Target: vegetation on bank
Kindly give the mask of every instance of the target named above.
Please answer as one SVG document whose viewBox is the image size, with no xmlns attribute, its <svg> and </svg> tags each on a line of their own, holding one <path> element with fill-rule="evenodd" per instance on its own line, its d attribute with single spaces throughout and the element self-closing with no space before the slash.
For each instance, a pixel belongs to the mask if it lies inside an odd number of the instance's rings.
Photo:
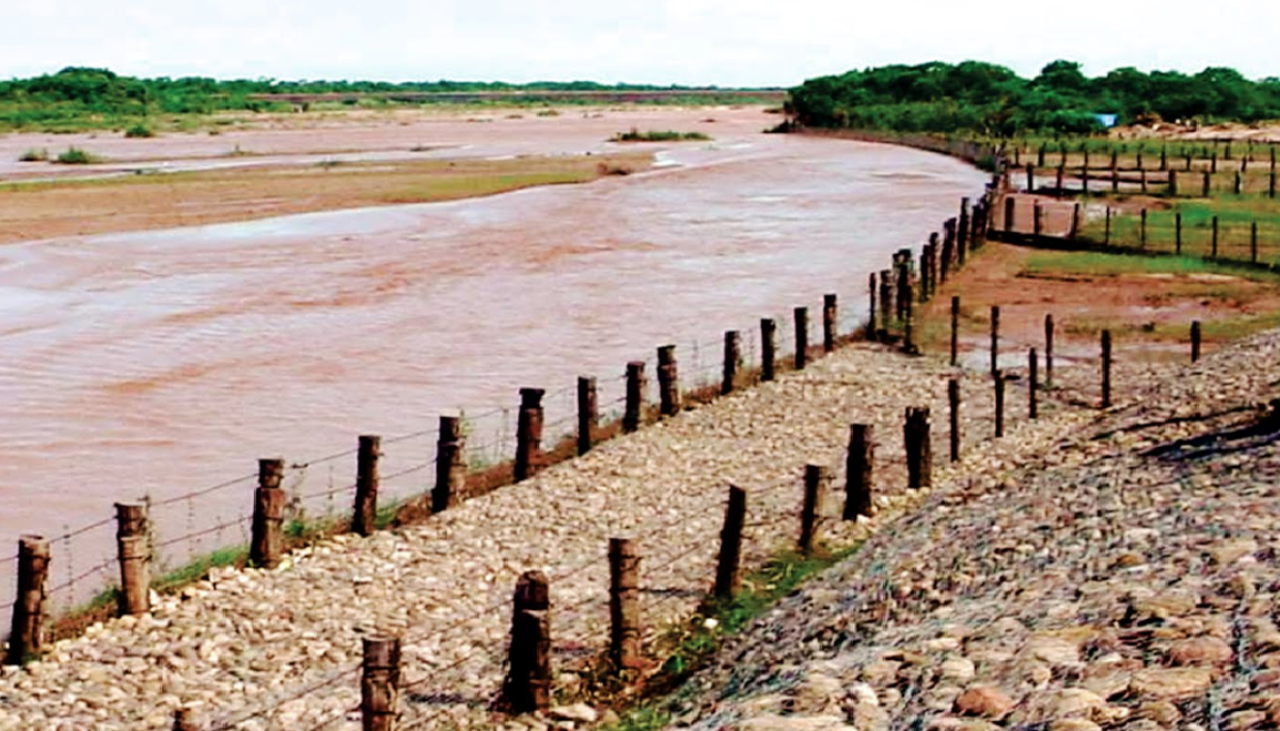
<svg viewBox="0 0 1280 731">
<path fill-rule="evenodd" d="M 651 130 L 640 132 L 637 128 L 633 128 L 627 132 L 616 133 L 610 140 L 614 142 L 657 142 L 680 141 L 704 141 L 712 139 L 707 135 L 700 132 L 682 132 L 671 130 Z"/>
<path fill-rule="evenodd" d="M 1192 75 L 1171 71 L 1144 72 L 1128 66 L 1094 78 L 1086 77 L 1077 63 L 1060 59 L 1047 65 L 1035 78 L 1025 79 L 1006 67 L 975 61 L 885 66 L 810 79 L 790 91 L 790 111 L 807 126 L 943 133 L 968 132 L 1006 136 L 1029 132 L 1092 133 L 1104 129 L 1097 115 L 1115 115 L 1119 124 L 1160 119 L 1200 122 L 1253 121 L 1280 118 L 1280 77 L 1251 81 L 1231 68 L 1211 67 Z"/>
</svg>

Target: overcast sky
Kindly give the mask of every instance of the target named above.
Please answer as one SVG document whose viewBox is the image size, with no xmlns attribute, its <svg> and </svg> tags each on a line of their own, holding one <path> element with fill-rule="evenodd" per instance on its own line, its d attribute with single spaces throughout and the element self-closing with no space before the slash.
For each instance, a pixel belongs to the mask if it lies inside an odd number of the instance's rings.
<svg viewBox="0 0 1280 731">
<path fill-rule="evenodd" d="M 1193 5 L 1182 0 L 1080 0 L 1071 3 L 893 0 L 862 1 L 708 0 L 286 0 L 0 0 L 0 78 L 36 75 L 71 65 L 104 66 L 128 75 L 413 80 L 589 80 L 722 85 L 792 85 L 813 76 L 872 65 L 976 58 L 1004 64 L 1030 75 L 1054 58 L 1080 60 L 1091 76 L 1119 66 L 1197 71 L 1208 65 L 1232 65 L 1251 78 L 1280 75 L 1280 59 L 1275 52 L 1280 22 L 1280 2 L 1224 0 Z"/>
</svg>

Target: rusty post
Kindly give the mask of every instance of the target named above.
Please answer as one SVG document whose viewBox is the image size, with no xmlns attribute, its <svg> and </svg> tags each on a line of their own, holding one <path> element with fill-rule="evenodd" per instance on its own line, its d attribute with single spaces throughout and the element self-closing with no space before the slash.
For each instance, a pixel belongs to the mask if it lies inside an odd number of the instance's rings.
<svg viewBox="0 0 1280 731">
<path fill-rule="evenodd" d="M 1112 404 L 1111 397 L 1111 375 L 1112 347 L 1111 334 L 1109 330 L 1103 330 L 1101 334 L 1102 366 L 1102 409 L 1110 408 Z"/>
<path fill-rule="evenodd" d="M 762 367 L 761 380 L 767 382 L 774 380 L 775 376 L 776 342 L 776 322 L 769 318 L 762 318 L 761 324 Z M 872 322 L 874 324 L 874 312 Z"/>
<path fill-rule="evenodd" d="M 508 673 L 503 694 L 514 713 L 519 714 L 544 710 L 550 706 L 552 673 L 550 646 L 549 583 L 546 575 L 539 571 L 528 571 L 521 575 L 517 583 L 513 600 L 513 615 L 508 660 Z"/>
<path fill-rule="evenodd" d="M 147 503 L 116 503 L 118 559 L 121 573 L 121 589 L 118 600 L 120 616 L 145 614 L 150 611 L 150 567 L 151 555 Z"/>
<path fill-rule="evenodd" d="M 632 361 L 627 364 L 626 375 L 626 392 L 625 409 L 623 423 L 623 431 L 629 433 L 637 431 L 641 424 L 643 408 L 645 397 L 645 380 L 644 371 L 645 363 L 641 361 Z"/>
<path fill-rule="evenodd" d="M 923 489 L 932 487 L 932 467 L 930 425 L 930 409 L 926 407 L 908 407 L 905 414 L 904 433 L 908 473 L 908 489 Z"/>
<path fill-rule="evenodd" d="M 657 349 L 657 375 L 659 384 L 660 414 L 667 417 L 674 416 L 679 413 L 681 407 L 679 390 L 678 365 L 675 354 L 675 345 L 663 345 Z"/>
<path fill-rule="evenodd" d="M 1269 173 L 1269 190 L 1268 194 L 1269 198 L 1273 199 L 1276 197 L 1277 181 L 1277 172 L 1273 165 Z"/>
<path fill-rule="evenodd" d="M 48 592 L 46 587 L 51 557 L 49 543 L 40 536 L 24 535 L 19 540 L 17 591 L 12 612 L 12 622 L 5 665 L 22 665 L 36 659 L 45 648 L 49 639 L 45 623 L 48 616 Z"/>
<path fill-rule="evenodd" d="M 537 388 L 521 388 L 519 392 L 521 397 L 521 404 L 518 415 L 517 430 L 517 449 L 514 468 L 514 482 L 521 482 L 538 474 L 545 467 L 545 457 L 542 450 L 541 440 L 543 435 L 544 413 L 542 402 L 545 390 Z"/>
<path fill-rule="evenodd" d="M 958 365 L 958 333 L 960 309 L 960 297 L 954 294 L 951 301 L 950 342 L 950 363 L 953 367 Z"/>
<path fill-rule="evenodd" d="M 401 640 L 397 637 L 365 637 L 363 641 L 363 656 L 361 686 L 361 710 L 363 731 L 394 731 L 397 724 L 401 670 Z"/>
<path fill-rule="evenodd" d="M 837 294 L 824 294 L 823 319 L 823 344 L 824 352 L 829 353 L 834 352 L 837 333 L 838 301 Z"/>
<path fill-rule="evenodd" d="M 1034 347 L 1029 350 L 1028 361 L 1028 368 L 1029 376 L 1028 381 L 1029 403 L 1029 418 L 1033 420 L 1038 419 L 1038 361 L 1036 349 Z"/>
<path fill-rule="evenodd" d="M 255 493 L 250 560 L 253 565 L 271 569 L 278 565 L 283 555 L 283 534 L 282 527 L 287 496 L 281 486 L 284 469 L 284 459 L 259 459 L 258 486 Z"/>
<path fill-rule="evenodd" d="M 746 493 L 743 489 L 731 485 L 725 519 L 721 534 L 721 544 L 718 559 L 714 595 L 718 599 L 732 599 L 739 587 L 739 563 L 741 552 L 741 542 L 746 510 Z"/>
<path fill-rule="evenodd" d="M 441 415 L 439 419 L 435 473 L 435 483 L 431 495 L 431 505 L 432 513 L 439 513 L 456 506 L 460 500 L 465 484 L 464 438 L 462 434 L 461 421 L 459 417 Z M 593 388 L 595 379 L 589 379 Z"/>
<path fill-rule="evenodd" d="M 363 435 L 358 437 L 356 491 L 351 530 L 359 535 L 368 536 L 375 532 L 379 483 L 378 460 L 381 454 L 381 441 L 379 436 Z"/>
<path fill-rule="evenodd" d="M 737 382 L 739 366 L 742 360 L 740 342 L 740 334 L 737 330 L 725 331 L 724 342 L 721 395 L 727 395 L 733 392 Z"/>
<path fill-rule="evenodd" d="M 960 412 L 961 404 L 960 383 L 958 378 L 953 377 L 948 380 L 948 390 L 950 433 L 949 437 L 950 455 L 950 462 L 959 462 L 961 447 L 961 435 Z"/>
<path fill-rule="evenodd" d="M 1084 196 L 1088 196 L 1090 191 L 1090 172 L 1086 164 L 1082 169 L 1082 186 L 1081 191 Z"/>
<path fill-rule="evenodd" d="M 633 541 L 622 538 L 611 538 L 609 544 L 608 556 L 610 571 L 610 614 L 611 618 L 610 657 L 616 672 L 635 670 L 642 666 L 642 640 L 639 598 L 640 594 L 639 575 L 640 558 Z"/>
<path fill-rule="evenodd" d="M 1218 170 L 1218 155 L 1215 144 L 1215 150 L 1211 153 L 1210 166 L 1210 174 L 1217 174 Z"/>
<path fill-rule="evenodd" d="M 1191 342 L 1191 362 L 1196 363 L 1200 359 L 1201 351 L 1201 325 L 1200 321 L 1192 321 L 1190 332 Z"/>
<path fill-rule="evenodd" d="M 1002 370 L 996 370 L 993 375 L 995 419 L 995 437 L 1000 438 L 1004 436 L 1004 412 L 1005 378 Z"/>
<path fill-rule="evenodd" d="M 894 286 L 896 318 L 902 322 L 905 318 L 905 310 L 908 303 L 906 293 L 910 278 L 909 250 L 900 250 L 894 257 L 895 282 Z"/>
<path fill-rule="evenodd" d="M 802 306 L 794 308 L 795 338 L 795 347 L 794 364 L 795 370 L 802 370 L 806 367 L 808 343 L 808 308 Z"/>
<path fill-rule="evenodd" d="M 204 724 L 198 712 L 195 708 L 188 707 L 177 709 L 174 714 L 174 722 L 172 727 L 172 731 L 204 731 Z"/>
<path fill-rule="evenodd" d="M 798 549 L 801 554 L 807 556 L 812 554 L 818 531 L 818 519 L 821 508 L 822 491 L 825 487 L 828 475 L 824 466 L 812 464 L 807 464 L 805 469 L 804 478 L 804 489 L 801 516 L 801 527 L 798 545 Z"/>
<path fill-rule="evenodd" d="M 1045 344 L 1045 387 L 1052 387 L 1053 369 L 1054 339 L 1054 322 L 1052 314 L 1046 314 L 1044 322 Z"/>
<path fill-rule="evenodd" d="M 874 465 L 874 426 L 867 424 L 851 424 L 849 448 L 846 463 L 846 499 L 843 514 L 843 520 L 855 520 L 859 515 L 871 517 L 875 512 L 872 496 L 872 485 Z"/>
<path fill-rule="evenodd" d="M 577 414 L 578 418 L 577 435 L 578 455 L 584 455 L 592 449 L 599 418 L 598 411 L 597 384 L 596 377 L 579 377 L 577 389 Z"/>
<path fill-rule="evenodd" d="M 993 375 L 997 372 L 998 366 L 999 321 L 1000 313 L 1000 308 L 996 305 L 992 305 L 990 313 L 990 363 L 991 371 Z"/>
</svg>

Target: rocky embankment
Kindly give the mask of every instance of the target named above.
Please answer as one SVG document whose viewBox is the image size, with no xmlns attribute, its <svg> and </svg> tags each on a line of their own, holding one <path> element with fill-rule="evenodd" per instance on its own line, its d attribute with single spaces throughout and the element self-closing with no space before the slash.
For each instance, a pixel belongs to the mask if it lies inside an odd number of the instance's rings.
<svg viewBox="0 0 1280 731">
<path fill-rule="evenodd" d="M 1280 386 L 1280 333 L 1272 331 L 1228 348 L 1194 365 L 1127 374 L 1117 407 L 1093 422 L 1044 424 L 1029 445 L 1014 437 L 980 459 L 989 463 L 939 485 L 922 507 L 870 540 L 862 550 L 761 619 L 674 701 L 675 725 L 710 730 L 993 731 L 997 729 L 1246 731 L 1280 726 L 1280 630 L 1276 627 L 1280 580 L 1280 450 L 1276 444 L 1280 418 L 1268 405 Z"/>
<path fill-rule="evenodd" d="M 812 462 L 828 464 L 836 477 L 825 496 L 825 530 L 832 541 L 856 541 L 893 521 L 923 496 L 906 492 L 902 422 L 905 407 L 927 405 L 933 408 L 935 484 L 968 484 L 989 467 L 992 393 L 982 375 L 966 376 L 964 430 L 971 457 L 956 468 L 946 466 L 946 379 L 958 373 L 933 358 L 911 359 L 875 345 L 854 345 L 781 378 L 602 445 L 584 458 L 559 465 L 525 483 L 480 497 L 416 526 L 363 539 L 344 535 L 299 552 L 277 570 L 224 570 L 176 595 L 159 598 L 150 615 L 96 625 L 82 638 L 60 642 L 39 663 L 0 671 L 0 731 L 170 728 L 174 710 L 188 704 L 200 711 L 207 729 L 357 729 L 361 637 L 390 633 L 404 637 L 403 728 L 488 728 L 505 722 L 488 707 L 501 684 L 512 589 L 520 572 L 539 568 L 551 577 L 552 625 L 558 689 L 571 692 L 579 669 L 605 648 L 608 624 L 606 548 L 610 536 L 633 537 L 641 549 L 642 613 L 651 637 L 666 623 L 688 618 L 711 584 L 727 484 L 735 483 L 749 490 L 747 567 L 796 540 L 803 466 Z M 845 447 L 851 422 L 872 423 L 876 428 L 878 517 L 857 523 L 839 521 Z M 1008 400 L 1011 437 L 1000 443 L 1034 453 L 1046 434 L 1095 418 L 1094 413 L 1044 400 L 1041 423 L 1027 423 L 1024 390 L 1011 383 Z"/>
</svg>

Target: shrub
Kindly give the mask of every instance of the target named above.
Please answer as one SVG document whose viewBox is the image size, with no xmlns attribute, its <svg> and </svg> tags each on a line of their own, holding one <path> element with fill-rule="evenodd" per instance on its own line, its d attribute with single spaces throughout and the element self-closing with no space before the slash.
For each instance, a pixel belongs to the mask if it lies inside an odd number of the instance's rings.
<svg viewBox="0 0 1280 731">
<path fill-rule="evenodd" d="M 125 138 L 150 138 L 155 136 L 154 130 L 142 123 L 131 125 L 125 132 Z"/>
<path fill-rule="evenodd" d="M 708 140 L 712 138 L 702 132 L 680 132 L 671 130 L 659 131 L 652 130 L 643 132 L 638 131 L 635 127 L 628 132 L 615 134 L 611 141 L 616 142 L 655 142 Z"/>
<path fill-rule="evenodd" d="M 44 148 L 38 149 L 32 148 L 24 152 L 18 159 L 21 162 L 41 162 L 49 160 L 49 154 L 48 150 Z"/>
<path fill-rule="evenodd" d="M 74 165 L 89 164 L 99 162 L 98 158 L 82 149 L 74 147 L 70 147 L 56 158 L 56 162 L 62 164 Z"/>
</svg>

